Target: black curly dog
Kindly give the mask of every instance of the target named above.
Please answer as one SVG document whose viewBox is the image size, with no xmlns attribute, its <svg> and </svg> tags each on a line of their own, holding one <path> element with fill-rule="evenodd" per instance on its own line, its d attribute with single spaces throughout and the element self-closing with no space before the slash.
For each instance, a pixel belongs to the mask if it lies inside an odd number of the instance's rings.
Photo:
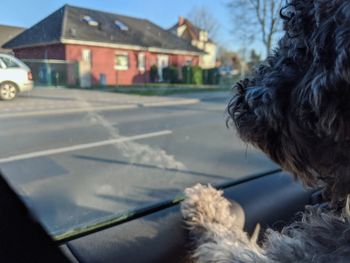
<svg viewBox="0 0 350 263">
<path fill-rule="evenodd" d="M 182 213 L 196 243 L 194 258 L 199 262 L 346 262 L 350 262 L 350 222 L 349 201 L 347 197 L 350 192 L 350 0 L 290 0 L 281 11 L 285 32 L 276 49 L 252 74 L 251 78 L 242 81 L 236 85 L 237 92 L 230 101 L 227 108 L 228 124 L 235 126 L 241 138 L 264 151 L 268 156 L 309 186 L 319 186 L 325 188 L 324 195 L 334 207 L 340 206 L 344 209 L 323 209 L 307 208 L 301 220 L 286 227 L 280 233 L 269 229 L 265 234 L 264 242 L 261 246 L 250 240 L 246 234 L 235 223 L 235 219 L 230 213 L 230 204 L 214 188 L 198 185 L 185 191 L 187 198 L 182 205 Z"/>
</svg>

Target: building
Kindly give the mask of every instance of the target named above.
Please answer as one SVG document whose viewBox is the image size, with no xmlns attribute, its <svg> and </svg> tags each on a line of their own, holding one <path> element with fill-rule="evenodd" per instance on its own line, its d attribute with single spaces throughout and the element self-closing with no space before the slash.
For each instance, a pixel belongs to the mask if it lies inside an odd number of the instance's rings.
<svg viewBox="0 0 350 263">
<path fill-rule="evenodd" d="M 6 49 L 2 48 L 3 43 L 4 44 L 21 33 L 26 29 L 24 28 L 19 27 L 4 25 L 0 25 L 0 53 L 12 53 L 12 50 L 10 49 Z"/>
<path fill-rule="evenodd" d="M 208 37 L 208 32 L 193 25 L 189 20 L 184 18 L 180 16 L 178 22 L 172 27 L 168 31 L 190 42 L 195 47 L 205 52 L 200 57 L 199 66 L 205 69 L 215 68 L 216 64 L 216 59 L 217 47 L 215 43 Z"/>
<path fill-rule="evenodd" d="M 162 68 L 172 65 L 180 67 L 190 61 L 197 66 L 202 51 L 193 46 L 189 42 L 174 35 L 148 20 L 130 17 L 83 8 L 65 5 L 47 17 L 5 44 L 4 47 L 13 49 L 16 56 L 23 59 L 77 61 L 80 86 L 87 86 L 101 84 L 111 85 L 141 83 L 149 82 L 149 72 L 152 65 L 157 65 L 159 74 L 159 80 L 162 81 Z M 74 70 L 68 70 L 68 83 L 75 83 Z"/>
</svg>

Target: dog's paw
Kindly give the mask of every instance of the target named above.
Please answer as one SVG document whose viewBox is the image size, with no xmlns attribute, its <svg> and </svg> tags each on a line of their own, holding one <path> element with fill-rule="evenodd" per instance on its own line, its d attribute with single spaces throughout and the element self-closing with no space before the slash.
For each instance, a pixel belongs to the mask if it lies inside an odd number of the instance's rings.
<svg viewBox="0 0 350 263">
<path fill-rule="evenodd" d="M 193 187 L 185 189 L 185 199 L 181 205 L 181 210 L 183 217 L 185 221 L 189 227 L 193 227 L 200 226 L 205 227 L 207 224 L 214 223 L 229 227 L 232 226 L 233 220 L 231 213 L 230 209 L 231 203 L 222 196 L 223 192 L 215 189 L 211 185 L 206 186 L 198 184 Z"/>
</svg>

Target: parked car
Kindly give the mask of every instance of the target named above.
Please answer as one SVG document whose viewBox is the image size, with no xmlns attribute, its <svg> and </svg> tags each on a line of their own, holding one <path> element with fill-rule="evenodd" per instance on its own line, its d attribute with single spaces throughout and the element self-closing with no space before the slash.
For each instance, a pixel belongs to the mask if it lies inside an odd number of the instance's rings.
<svg viewBox="0 0 350 263">
<path fill-rule="evenodd" d="M 30 68 L 21 61 L 13 56 L 6 54 L 0 54 L 0 100 L 11 100 L 16 97 L 17 93 L 32 90 L 33 86 L 32 74 Z"/>
</svg>

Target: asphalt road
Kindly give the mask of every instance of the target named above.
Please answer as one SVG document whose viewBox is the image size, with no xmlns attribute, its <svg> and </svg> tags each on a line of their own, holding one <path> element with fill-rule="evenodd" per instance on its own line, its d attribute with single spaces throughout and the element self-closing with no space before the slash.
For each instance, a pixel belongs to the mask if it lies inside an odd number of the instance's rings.
<svg viewBox="0 0 350 263">
<path fill-rule="evenodd" d="M 250 174 L 270 170 L 277 167 L 262 154 L 243 143 L 237 138 L 234 131 L 226 128 L 224 118 L 224 109 L 228 94 L 212 94 L 186 95 L 186 98 L 199 98 L 201 103 L 152 107 L 139 107 L 127 109 L 111 109 L 104 111 L 97 111 L 92 108 L 84 111 L 52 114 L 34 114 L 29 116 L 1 117 L 0 142 L 0 167 L 10 181 L 52 234 L 60 234 L 70 229 L 91 223 L 112 215 L 120 215 L 141 207 L 167 199 L 175 197 L 181 190 L 198 182 L 216 184 L 243 177 Z"/>
</svg>

